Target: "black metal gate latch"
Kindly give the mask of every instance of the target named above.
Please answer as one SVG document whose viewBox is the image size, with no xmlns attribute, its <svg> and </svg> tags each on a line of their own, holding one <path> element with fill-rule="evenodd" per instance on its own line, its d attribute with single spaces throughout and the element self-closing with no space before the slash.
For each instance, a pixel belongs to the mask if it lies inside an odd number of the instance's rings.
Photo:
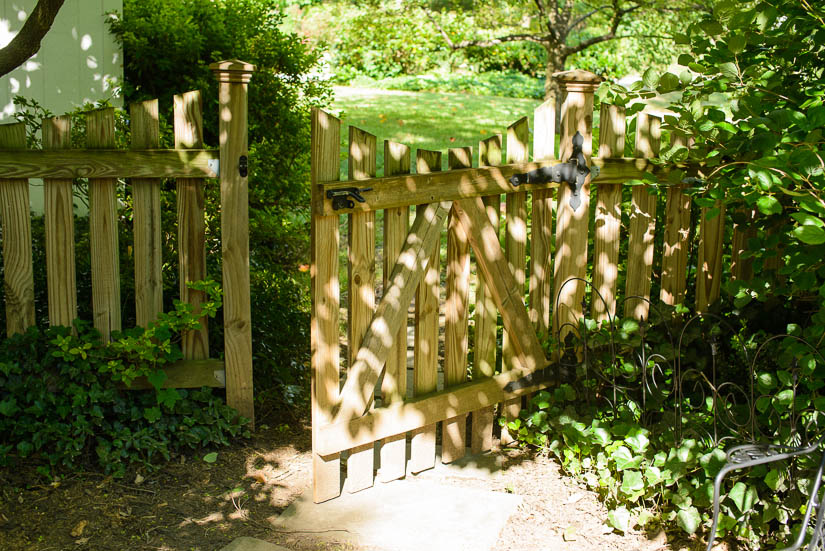
<svg viewBox="0 0 825 551">
<path fill-rule="evenodd" d="M 549 182 L 565 182 L 571 185 L 572 193 L 569 204 L 575 212 L 581 203 L 580 191 L 587 176 L 591 173 L 591 169 L 587 166 L 585 157 L 582 150 L 584 139 L 580 132 L 576 132 L 572 139 L 573 149 L 571 157 L 568 162 L 540 168 L 526 173 L 514 175 L 509 180 L 514 187 L 524 183 L 535 184 L 541 184 Z"/>
<path fill-rule="evenodd" d="M 354 208 L 355 204 L 351 199 L 354 199 L 360 203 L 366 202 L 366 200 L 360 193 L 370 191 L 374 188 L 366 188 L 348 187 L 346 188 L 330 189 L 326 191 L 326 197 L 332 200 L 332 206 L 333 210 L 348 209 Z"/>
</svg>

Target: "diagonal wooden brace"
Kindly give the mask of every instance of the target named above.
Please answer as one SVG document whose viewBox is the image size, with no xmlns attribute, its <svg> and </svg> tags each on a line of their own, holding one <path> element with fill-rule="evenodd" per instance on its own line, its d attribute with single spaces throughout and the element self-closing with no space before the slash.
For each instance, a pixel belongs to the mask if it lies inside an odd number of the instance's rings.
<svg viewBox="0 0 825 551">
<path fill-rule="evenodd" d="M 497 233 L 489 220 L 481 197 L 457 200 L 453 204 L 453 211 L 466 231 L 471 245 L 475 253 L 476 261 L 492 298 L 500 312 L 504 326 L 513 340 L 513 346 L 521 366 L 528 372 L 544 367 L 545 359 L 543 348 L 539 342 L 522 299 L 523 292 L 516 280 L 502 252 Z"/>
<path fill-rule="evenodd" d="M 389 284 L 378 306 L 348 374 L 347 380 L 341 392 L 341 402 L 333 411 L 333 424 L 364 415 L 371 405 L 374 388 L 383 369 L 395 338 L 403 324 L 407 322 L 407 310 L 431 255 L 440 241 L 441 230 L 451 206 L 451 202 L 441 202 L 419 207 L 403 248 L 388 280 Z"/>
</svg>

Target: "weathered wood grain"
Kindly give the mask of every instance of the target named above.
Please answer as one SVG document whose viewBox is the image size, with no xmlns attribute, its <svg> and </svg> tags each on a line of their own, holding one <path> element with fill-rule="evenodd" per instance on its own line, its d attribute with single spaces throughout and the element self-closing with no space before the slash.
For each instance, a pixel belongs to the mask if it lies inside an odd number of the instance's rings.
<svg viewBox="0 0 825 551">
<path fill-rule="evenodd" d="M 120 279 L 119 266 L 117 201 L 116 192 L 117 180 L 111 178 L 89 179 L 89 219 L 91 254 L 93 318 L 94 327 L 99 331 L 104 342 L 109 340 L 111 331 L 121 329 Z M 90 112 L 87 116 L 87 148 L 114 148 L 115 142 L 114 109 L 108 108 Z"/>
<path fill-rule="evenodd" d="M 112 150 L 75 149 L 69 151 L 65 150 L 23 151 L 16 153 L 0 150 L 0 173 L 11 178 L 51 178 L 62 179 L 85 178 L 172 178 L 181 177 L 204 178 L 214 178 L 218 176 L 209 164 L 218 160 L 220 153 L 216 150 L 192 150 L 188 151 L 166 150 L 142 150 L 138 151 Z"/>
<path fill-rule="evenodd" d="M 666 304 L 675 305 L 684 303 L 687 289 L 687 266 L 690 243 L 691 197 L 684 192 L 688 185 L 678 185 L 667 188 L 665 225 L 663 239 L 663 251 L 661 275 L 661 287 L 660 300 Z M 671 138 L 672 144 L 676 146 L 681 145 L 685 147 L 689 147 L 689 141 L 684 134 L 674 133 Z"/>
<path fill-rule="evenodd" d="M 0 181 L 0 221 L 2 221 L 3 240 L 4 282 L 7 336 L 24 332 L 35 323 L 34 294 L 30 205 L 28 180 L 16 178 L 5 178 Z M 0 148 L 23 153 L 26 147 L 25 125 L 21 123 L 0 125 Z"/>
<path fill-rule="evenodd" d="M 406 321 L 404 321 L 394 339 L 392 348 L 387 358 L 381 389 L 382 405 L 386 406 L 402 402 L 407 395 L 407 358 L 408 334 Z M 383 287 L 385 294 L 390 284 L 389 276 L 401 253 L 409 227 L 409 207 L 399 207 L 384 210 L 384 232 Z M 406 434 L 400 434 L 385 439 L 382 443 L 380 454 L 380 481 L 387 482 L 405 477 L 406 472 Z M 410 147 L 385 140 L 384 145 L 384 172 L 386 176 L 410 173 L 411 167 Z"/>
<path fill-rule="evenodd" d="M 189 288 L 188 283 L 206 279 L 205 199 L 203 179 L 178 178 L 176 182 L 177 192 L 178 246 L 180 293 L 180 300 L 192 304 L 195 313 L 200 312 L 202 302 L 206 299 L 205 292 Z M 202 118 L 203 102 L 200 91 L 192 91 L 181 95 L 174 96 L 174 108 L 175 148 L 183 150 L 203 147 L 203 122 Z M 185 359 L 203 359 L 209 357 L 208 316 L 199 317 L 200 329 L 188 331 L 183 334 L 181 346 Z"/>
<path fill-rule="evenodd" d="M 227 383 L 227 404 L 234 408 L 254 426 L 254 404 L 252 370 L 251 308 L 249 265 L 248 176 L 240 175 L 239 158 L 248 155 L 248 95 L 247 86 L 255 67 L 241 62 L 233 61 L 210 65 L 218 80 L 220 157 L 222 270 L 224 297 L 224 342 Z"/>
<path fill-rule="evenodd" d="M 446 267 L 445 336 L 445 351 L 444 370 L 445 388 L 453 387 L 466 381 L 467 373 L 470 284 L 470 248 L 467 235 L 455 216 L 450 214 L 448 225 Z M 462 458 L 466 452 L 466 414 L 444 420 L 442 428 L 442 462 L 449 463 Z M 453 169 L 472 167 L 472 147 L 448 149 L 448 168 Z"/>
<path fill-rule="evenodd" d="M 617 291 L 621 222 L 622 184 L 614 184 L 598 183 L 596 190 L 595 226 L 591 307 L 591 315 L 593 319 L 602 321 L 615 316 Z M 624 107 L 602 103 L 600 114 L 599 158 L 620 157 L 625 149 L 626 116 Z"/>
<path fill-rule="evenodd" d="M 338 268 L 338 250 L 340 241 L 338 216 L 313 216 L 311 228 L 311 357 L 311 403 L 313 470 L 313 500 L 317 503 L 339 496 L 341 483 L 340 454 L 324 457 L 319 454 L 319 430 L 332 421 L 332 407 L 339 399 L 340 356 L 339 321 L 340 294 Z M 338 180 L 339 173 L 340 120 L 315 107 L 311 115 L 311 175 L 313 196 L 318 193 L 318 186 L 321 182 Z"/>
<path fill-rule="evenodd" d="M 524 302 L 524 289 L 526 277 L 527 227 L 526 191 L 506 195 L 505 214 L 505 256 L 515 281 L 514 295 L 520 299 L 515 305 L 517 307 Z M 507 127 L 506 160 L 508 164 L 529 161 L 529 126 L 528 119 L 525 117 Z M 513 369 L 519 361 L 513 350 L 513 340 L 522 336 L 511 334 L 510 330 L 504 329 L 502 341 L 502 371 Z M 502 404 L 502 411 L 507 423 L 517 418 L 521 408 L 521 399 L 515 399 Z M 501 441 L 504 446 L 515 439 L 504 426 L 501 432 Z"/>
<path fill-rule="evenodd" d="M 649 313 L 649 304 L 646 300 L 634 299 L 630 297 L 640 297 L 649 300 L 652 278 L 654 243 L 656 223 L 657 196 L 648 192 L 647 186 L 634 186 L 632 197 L 628 243 L 628 254 L 626 288 L 625 315 L 647 320 Z M 661 119 L 640 111 L 637 116 L 636 127 L 636 157 L 651 158 L 657 156 L 659 152 L 661 132 Z"/>
<path fill-rule="evenodd" d="M 46 240 L 46 259 L 49 318 L 50 325 L 71 326 L 72 322 L 77 316 L 77 296 L 75 262 L 74 222 L 72 179 L 46 179 L 44 183 L 44 217 Z M 43 149 L 67 149 L 71 147 L 71 116 L 61 116 L 42 120 Z"/>
<path fill-rule="evenodd" d="M 350 355 L 348 366 L 354 365 L 356 353 L 361 347 L 364 335 L 370 326 L 375 309 L 375 211 L 355 212 L 349 215 L 348 250 L 348 274 L 349 289 L 347 294 L 348 300 L 348 348 Z M 352 181 L 376 176 L 377 141 L 375 136 L 350 125 L 349 132 L 349 151 L 348 176 Z M 373 486 L 374 464 L 373 443 L 369 443 L 351 450 L 347 463 L 347 486 L 351 493 Z M 374 398 L 374 386 L 364 398 L 366 403 L 373 404 Z"/>
<path fill-rule="evenodd" d="M 549 335 L 552 304 L 552 277 L 553 267 L 552 262 L 553 218 L 553 190 L 533 190 L 532 195 L 532 204 L 530 242 L 530 273 L 529 294 L 530 316 L 537 332 L 545 335 Z M 555 154 L 555 100 L 548 100 L 539 106 L 534 112 L 533 159 L 538 160 L 552 159 Z"/>
<path fill-rule="evenodd" d="M 472 376 L 474 381 L 493 376 L 495 371 L 497 352 L 497 310 L 487 285 L 481 275 L 480 270 L 476 270 L 478 282 L 476 289 L 474 344 Z M 490 450 L 493 442 L 494 410 L 492 406 L 472 411 L 472 426 L 471 449 L 474 454 Z M 502 136 L 498 134 L 479 142 L 479 166 L 498 165 L 502 163 Z M 500 195 L 491 195 L 482 198 L 493 231 L 498 236 L 500 225 Z"/>
<path fill-rule="evenodd" d="M 437 245 L 432 251 L 426 270 L 419 283 L 415 301 L 415 322 L 413 374 L 415 396 L 436 391 L 437 385 L 439 318 L 440 265 L 440 251 Z M 417 473 L 435 466 L 436 424 L 416 429 L 411 435 L 411 454 L 408 468 L 413 473 Z M 441 171 L 442 155 L 440 151 L 430 151 L 418 149 L 416 156 L 416 171 L 420 174 Z M 424 205 L 418 205 L 415 210 L 423 209 Z"/>
<path fill-rule="evenodd" d="M 134 220 L 133 226 L 134 240 L 136 324 L 145 328 L 149 323 L 155 321 L 163 309 L 163 298 L 160 184 L 160 179 L 137 179 L 133 183 L 132 189 Z M 151 100 L 131 105 L 130 109 L 132 142 L 130 146 L 134 149 L 144 149 L 157 148 L 159 144 L 158 100 Z"/>
</svg>

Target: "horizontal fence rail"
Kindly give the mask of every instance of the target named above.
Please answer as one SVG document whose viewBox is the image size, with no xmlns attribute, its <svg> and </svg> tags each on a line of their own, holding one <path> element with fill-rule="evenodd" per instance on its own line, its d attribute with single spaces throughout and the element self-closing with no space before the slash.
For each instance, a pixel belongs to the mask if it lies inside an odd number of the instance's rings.
<svg viewBox="0 0 825 551">
<path fill-rule="evenodd" d="M 542 349 L 552 334 L 562 341 L 586 315 L 602 321 L 625 315 L 644 321 L 650 316 L 650 301 L 689 306 L 702 313 L 719 298 L 723 274 L 741 278 L 743 262 L 732 269 L 721 264 L 725 254 L 736 260 L 747 228 L 737 228 L 732 244 L 723 240 L 729 217 L 693 207 L 683 176 L 701 175 L 700 167 L 656 163 L 660 148 L 690 144 L 684 135 L 662 133 L 660 119 L 646 112 L 636 115 L 634 135 L 623 107 L 601 104 L 597 157 L 593 157 L 593 98 L 599 79 L 592 74 L 576 71 L 556 75 L 566 92 L 557 136 L 555 105 L 546 102 L 535 111 L 531 160 L 529 121 L 525 118 L 473 147 L 450 148 L 447 153 L 417 150 L 386 140 L 384 175 L 379 177 L 374 162 L 379 139 L 359 129 L 349 128 L 349 180 L 340 182 L 341 122 L 317 108 L 312 119 L 312 412 L 314 499 L 318 502 L 338 497 L 342 486 L 353 492 L 434 466 L 439 442 L 443 463 L 492 448 L 495 410 L 507 420 L 516 417 L 527 395 L 557 381 L 561 349 Z M 512 185 L 512 176 L 570 161 L 576 132 L 584 138 L 582 153 L 592 171 L 571 205 L 572 185 L 554 182 Z M 503 445 L 514 438 L 502 428 Z"/>
<path fill-rule="evenodd" d="M 159 134 L 158 101 L 152 100 L 133 105 L 130 111 L 131 149 L 115 150 L 114 109 L 106 108 L 86 113 L 86 149 L 71 148 L 71 119 L 67 116 L 43 119 L 42 150 L 27 150 L 24 123 L 0 125 L 0 220 L 2 224 L 7 330 L 9 337 L 34 325 L 34 282 L 33 269 L 29 178 L 43 178 L 49 325 L 70 326 L 77 315 L 73 194 L 74 179 L 88 179 L 93 324 L 106 342 L 113 331 L 122 329 L 118 231 L 118 193 L 122 183 L 131 187 L 133 209 L 136 321 L 141 327 L 153 322 L 161 312 L 163 287 L 161 252 L 161 178 L 177 178 L 177 224 L 180 264 L 181 300 L 193 304 L 197 313 L 203 293 L 189 289 L 186 283 L 206 278 L 204 190 L 205 178 L 219 178 L 221 197 L 224 341 L 224 360 L 209 358 L 206 318 L 201 319 L 201 330 L 182 335 L 183 360 L 167 367 L 166 388 L 226 387 L 227 403 L 254 424 L 252 371 L 248 236 L 247 175 L 238 168 L 247 154 L 247 85 L 255 66 L 234 60 L 211 65 L 219 82 L 220 149 L 202 149 L 202 99 L 198 91 L 175 96 L 175 149 L 158 149 Z M 149 382 L 139 378 L 129 388 L 150 388 Z"/>
</svg>

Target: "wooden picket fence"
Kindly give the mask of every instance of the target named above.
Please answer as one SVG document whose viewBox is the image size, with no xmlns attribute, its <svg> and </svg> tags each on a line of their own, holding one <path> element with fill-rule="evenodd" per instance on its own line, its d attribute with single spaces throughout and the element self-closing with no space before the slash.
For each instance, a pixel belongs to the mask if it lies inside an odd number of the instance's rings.
<svg viewBox="0 0 825 551">
<path fill-rule="evenodd" d="M 42 150 L 26 150 L 26 130 L 23 123 L 0 125 L 0 217 L 2 221 L 7 335 L 22 332 L 35 323 L 33 269 L 47 269 L 49 324 L 70 326 L 77 315 L 73 198 L 73 178 L 88 178 L 93 324 L 107 341 L 113 330 L 121 330 L 120 279 L 118 253 L 117 185 L 124 180 L 131 188 L 134 210 L 134 238 L 136 323 L 142 327 L 155 319 L 162 309 L 160 178 L 176 178 L 180 287 L 180 299 L 196 306 L 204 299 L 201 292 L 190 289 L 185 283 L 206 277 L 204 199 L 204 178 L 220 178 L 221 193 L 222 263 L 223 276 L 224 360 L 210 359 L 206 317 L 201 320 L 201 329 L 184 334 L 182 345 L 184 360 L 167 369 L 165 386 L 179 388 L 209 386 L 226 388 L 227 403 L 254 422 L 252 375 L 247 179 L 245 168 L 247 152 L 247 85 L 255 67 L 235 59 L 210 65 L 219 82 L 219 150 L 203 150 L 202 98 L 198 90 L 174 97 L 175 149 L 163 150 L 159 148 L 158 101 L 152 100 L 130 106 L 131 149 L 115 150 L 114 109 L 95 110 L 86 116 L 86 150 L 71 149 L 70 117 L 64 116 L 42 120 Z M 33 267 L 29 183 L 29 178 L 43 178 L 45 196 L 46 266 Z"/>
<path fill-rule="evenodd" d="M 660 119 L 642 112 L 636 118 L 635 156 L 624 158 L 627 121 L 623 107 L 602 104 L 598 157 L 592 158 L 593 97 L 600 77 L 580 70 L 557 75 L 567 95 L 561 110 L 560 153 L 555 155 L 555 106 L 546 102 L 534 112 L 533 162 L 529 162 L 529 130 L 527 117 L 511 125 L 506 131 L 506 157 L 502 165 L 502 135 L 479 142 L 477 167 L 472 169 L 472 148 L 466 147 L 448 150 L 448 171 L 441 172 L 442 152 L 417 150 L 415 157 L 416 174 L 411 174 L 412 156 L 409 146 L 384 141 L 384 177 L 376 178 L 376 137 L 356 128 L 349 127 L 349 181 L 339 181 L 340 120 L 322 110 L 314 110 L 312 122 L 312 434 L 315 502 L 338 497 L 342 487 L 342 456 L 346 459 L 346 487 L 353 492 L 372 486 L 376 477 L 385 482 L 435 466 L 437 426 L 441 422 L 441 461 L 448 462 L 492 448 L 495 406 L 510 420 L 519 414 L 522 396 L 541 388 L 528 375 L 549 365 L 539 338 L 581 318 L 585 284 L 569 280 L 588 277 L 605 301 L 593 300 L 590 315 L 599 320 L 615 314 L 618 294 L 650 298 L 655 234 L 663 232 L 659 299 L 668 304 L 685 303 L 691 227 L 691 199 L 684 192 L 686 184 L 670 185 L 662 201 L 644 185 L 633 186 L 629 227 L 622 228 L 622 194 L 629 181 L 642 179 L 645 173 L 667 171 L 650 163 L 660 149 Z M 702 312 L 720 296 L 725 215 L 711 216 L 702 208 L 696 266 L 695 309 Z M 575 211 L 569 206 L 570 185 L 552 183 L 511 186 L 510 176 L 569 160 L 576 131 L 585 136 L 583 151 L 590 165 L 600 168 L 600 174 L 583 188 L 581 205 Z M 339 229 L 342 215 L 348 215 L 346 337 L 340 330 Z M 357 188 L 365 200 L 335 210 L 331 195 L 346 188 Z M 746 233 L 734 230 L 732 274 L 746 270 L 738 256 Z M 621 314 L 646 318 L 648 302 L 635 300 Z M 439 245 L 445 220 L 447 233 L 446 272 L 442 277 Z M 414 303 L 412 354 L 408 354 L 408 308 Z M 376 211 L 383 211 L 383 243 L 376 243 Z M 376 282 L 376 251 L 383 257 L 383 282 Z M 626 289 L 617 289 L 619 266 L 626 265 Z M 588 237 L 593 237 L 592 273 L 588 274 Z M 341 342 L 347 344 L 346 373 L 341 370 Z M 665 209 L 664 227 L 656 227 L 657 209 Z M 498 316 L 504 327 L 500 348 L 496 338 Z M 627 262 L 620 262 L 621 241 L 627 242 Z M 671 136 L 671 143 L 689 144 L 684 136 Z M 473 359 L 468 371 L 471 323 Z M 512 440 L 505 427 L 501 436 L 504 444 Z M 596 188 L 594 205 L 590 205 L 591 188 Z M 474 300 L 474 317 L 470 320 L 470 300 Z M 501 374 L 494 371 L 500 354 Z M 380 448 L 378 469 L 373 455 Z M 409 228 L 412 205 L 416 216 Z"/>
</svg>

